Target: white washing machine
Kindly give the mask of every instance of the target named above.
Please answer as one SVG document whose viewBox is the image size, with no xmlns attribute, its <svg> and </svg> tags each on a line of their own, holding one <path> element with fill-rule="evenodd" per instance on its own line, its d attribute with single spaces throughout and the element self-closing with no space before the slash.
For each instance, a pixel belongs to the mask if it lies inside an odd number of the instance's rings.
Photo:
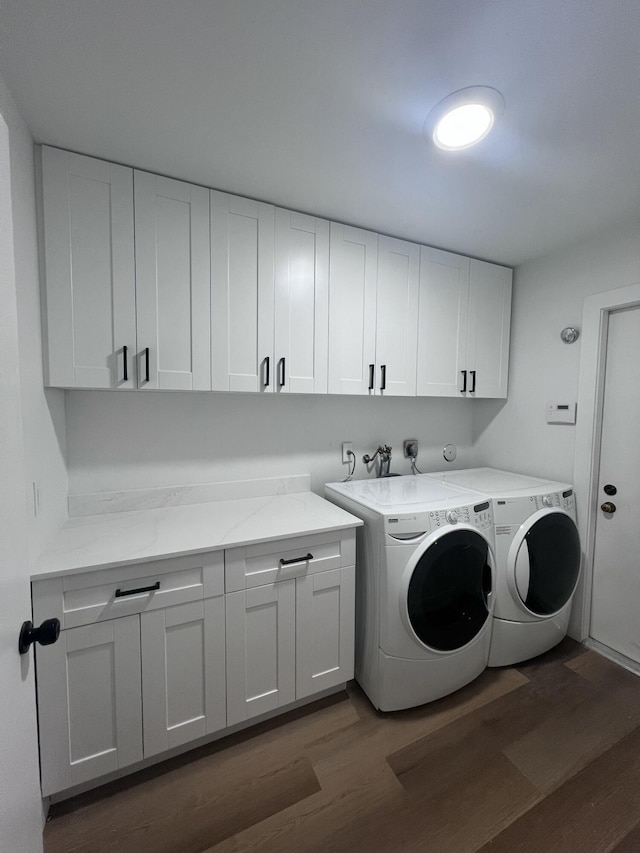
<svg viewBox="0 0 640 853">
<path fill-rule="evenodd" d="M 489 495 L 492 499 L 495 528 L 497 571 L 496 596 L 489 666 L 504 666 L 534 657 L 548 650 L 561 641 L 566 634 L 571 610 L 572 600 L 579 578 L 581 550 L 576 521 L 575 497 L 571 485 L 490 468 L 478 468 L 439 472 L 423 475 L 440 482 L 477 490 L 478 494 Z"/>
<path fill-rule="evenodd" d="M 473 680 L 486 668 L 490 644 L 495 576 L 493 525 L 490 499 L 477 497 L 473 492 L 417 476 L 402 476 L 326 484 L 324 496 L 366 522 L 357 532 L 356 583 L 356 678 L 377 709 L 392 711 L 421 705 L 453 692 Z"/>
</svg>

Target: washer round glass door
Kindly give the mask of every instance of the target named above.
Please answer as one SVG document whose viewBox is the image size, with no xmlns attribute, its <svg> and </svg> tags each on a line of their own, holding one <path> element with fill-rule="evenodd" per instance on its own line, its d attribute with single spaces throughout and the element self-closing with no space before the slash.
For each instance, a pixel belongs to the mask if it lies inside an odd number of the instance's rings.
<svg viewBox="0 0 640 853">
<path fill-rule="evenodd" d="M 419 640 L 430 648 L 440 651 L 451 651 L 464 647 L 476 637 L 483 627 L 489 615 L 488 597 L 491 591 L 492 576 L 488 543 L 482 536 L 472 530 L 462 529 L 445 533 L 428 547 L 416 563 L 409 582 L 407 594 L 408 621 Z"/>
<path fill-rule="evenodd" d="M 514 563 L 515 586 L 520 600 L 529 611 L 535 615 L 547 617 L 558 612 L 569 602 L 577 584 L 580 566 L 581 549 L 577 528 L 571 517 L 563 512 L 548 510 L 532 523 L 519 544 Z"/>
</svg>

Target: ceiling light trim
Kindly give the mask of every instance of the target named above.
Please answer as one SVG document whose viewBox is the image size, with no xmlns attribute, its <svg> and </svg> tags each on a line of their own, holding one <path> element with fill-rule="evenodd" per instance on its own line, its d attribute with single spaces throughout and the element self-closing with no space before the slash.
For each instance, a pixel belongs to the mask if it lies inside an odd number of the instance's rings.
<svg viewBox="0 0 640 853">
<path fill-rule="evenodd" d="M 424 133 L 427 139 L 440 149 L 454 151 L 466 149 L 476 144 L 486 137 L 502 114 L 505 106 L 503 97 L 499 91 L 491 87 L 483 86 L 472 86 L 457 91 L 442 99 L 430 112 L 424 124 Z M 479 104 L 491 113 L 491 118 L 475 137 L 461 144 L 450 144 L 438 138 L 437 131 L 439 123 L 442 119 L 461 107 Z"/>
</svg>

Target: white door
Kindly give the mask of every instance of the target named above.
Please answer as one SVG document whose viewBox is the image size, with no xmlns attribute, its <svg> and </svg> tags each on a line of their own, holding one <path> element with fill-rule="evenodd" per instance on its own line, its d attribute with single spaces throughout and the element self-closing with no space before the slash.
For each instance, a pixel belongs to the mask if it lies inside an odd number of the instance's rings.
<svg viewBox="0 0 640 853">
<path fill-rule="evenodd" d="M 138 386 L 143 389 L 184 390 L 211 390 L 210 312 L 210 256 L 209 193 L 207 189 L 135 170 L 134 175 Z"/>
<path fill-rule="evenodd" d="M 47 384 L 54 386 L 91 388 L 134 388 L 136 383 L 134 362 L 136 343 L 133 196 L 133 171 L 129 168 L 44 146 L 42 150 L 42 186 L 44 246 L 46 281 L 47 341 Z"/>
<path fill-rule="evenodd" d="M 418 306 L 420 247 L 416 244 L 381 236 L 378 241 L 377 293 L 376 310 L 376 360 L 378 369 L 377 392 L 385 396 L 416 396 Z"/>
<path fill-rule="evenodd" d="M 276 364 L 275 387 L 276 392 L 327 393 L 328 347 L 328 293 L 329 225 L 327 221 L 281 209 L 275 209 L 275 353 Z"/>
<path fill-rule="evenodd" d="M 226 594 L 227 656 L 227 724 L 232 725 L 278 708 L 295 700 L 295 655 L 296 621 L 295 580 L 293 579 Z"/>
<path fill-rule="evenodd" d="M 225 629 L 224 596 L 143 613 L 141 618 L 142 676 L 144 735 L 144 757 L 154 755 L 224 728 L 226 724 L 225 671 Z"/>
<path fill-rule="evenodd" d="M 8 129 L 0 115 L 0 470 L 2 474 L 0 493 L 0 685 L 0 847 L 7 851 L 42 851 L 42 806 L 39 787 L 33 654 L 21 658 L 18 652 L 18 635 L 21 622 L 31 618 L 26 522 L 23 432 L 18 353 L 16 298 L 10 183 Z"/>
<path fill-rule="evenodd" d="M 428 247 L 421 246 L 419 309 L 417 383 L 417 395 L 422 396 L 440 396 L 459 397 L 462 388 L 461 371 L 465 369 L 467 344 L 467 330 L 470 262 L 468 258 Z"/>
<path fill-rule="evenodd" d="M 635 380 L 636 366 L 640 364 L 640 306 L 610 312 L 606 356 L 605 382 L 596 521 L 590 635 L 598 642 L 640 664 L 640 525 L 640 444 L 637 438 L 640 428 L 640 386 Z M 599 508 L 608 502 L 616 510 L 608 513 Z"/>
<path fill-rule="evenodd" d="M 271 205 L 211 190 L 211 274 L 212 390 L 272 392 L 274 386 L 274 209 Z"/>
<path fill-rule="evenodd" d="M 296 655 L 296 698 L 302 698 L 322 690 L 344 683 L 353 678 L 354 660 L 355 566 L 311 574 L 296 580 L 296 608 L 297 630 Z"/>
<path fill-rule="evenodd" d="M 512 269 L 476 260 L 470 261 L 469 310 L 469 324 L 466 363 L 467 375 L 467 391 L 470 396 L 481 398 L 506 398 L 507 394 L 512 282 Z"/>
<path fill-rule="evenodd" d="M 375 336 L 376 314 L 377 258 L 378 235 L 374 233 L 332 222 L 330 228 L 329 303 L 329 370 L 328 393 L 357 394 L 375 394 Z"/>
<path fill-rule="evenodd" d="M 42 793 L 46 795 L 65 789 L 119 769 L 142 759 L 142 731 L 139 615 L 135 615 L 62 631 L 56 644 L 37 648 L 38 680 L 38 709 L 41 756 Z"/>
</svg>

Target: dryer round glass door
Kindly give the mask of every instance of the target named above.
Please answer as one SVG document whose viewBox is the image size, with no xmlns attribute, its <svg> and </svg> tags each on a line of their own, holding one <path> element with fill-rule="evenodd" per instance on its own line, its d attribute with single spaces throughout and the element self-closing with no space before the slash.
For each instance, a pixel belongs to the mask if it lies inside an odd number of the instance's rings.
<svg viewBox="0 0 640 853">
<path fill-rule="evenodd" d="M 440 651 L 452 651 L 463 647 L 475 638 L 484 626 L 489 614 L 488 596 L 491 591 L 492 573 L 489 561 L 489 547 L 484 537 L 471 530 L 457 530 L 444 534 L 429 546 L 418 560 L 412 573 L 407 592 L 407 606 L 410 625 L 421 642 L 433 649 Z"/>
<path fill-rule="evenodd" d="M 581 554 L 579 537 L 576 525 L 568 515 L 558 512 L 549 512 L 533 523 L 521 542 L 515 560 L 515 583 L 518 594 L 525 607 L 533 614 L 546 617 L 558 612 L 569 602 L 577 584 Z"/>
</svg>

